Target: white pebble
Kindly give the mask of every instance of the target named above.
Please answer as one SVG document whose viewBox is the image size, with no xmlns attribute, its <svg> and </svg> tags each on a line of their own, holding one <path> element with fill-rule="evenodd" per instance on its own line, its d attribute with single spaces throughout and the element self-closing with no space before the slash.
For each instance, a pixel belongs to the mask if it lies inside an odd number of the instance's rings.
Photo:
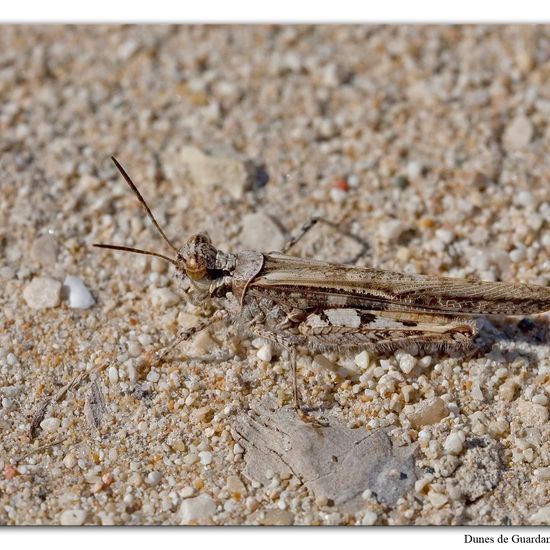
<svg viewBox="0 0 550 550">
<path fill-rule="evenodd" d="M 213 458 L 211 453 L 207 451 L 202 451 L 199 453 L 200 461 L 203 465 L 207 465 L 211 464 Z"/>
<path fill-rule="evenodd" d="M 72 453 L 68 453 L 63 459 L 63 464 L 64 464 L 66 468 L 70 469 L 74 467 L 75 466 L 77 462 L 76 458 Z"/>
<path fill-rule="evenodd" d="M 435 235 L 442 243 L 446 244 L 450 244 L 454 239 L 454 234 L 452 231 L 444 229 L 437 229 L 435 233 Z"/>
<path fill-rule="evenodd" d="M 18 359 L 14 354 L 10 352 L 7 356 L 6 359 L 7 364 L 10 366 L 14 366 L 18 364 Z"/>
<path fill-rule="evenodd" d="M 462 451 L 465 438 L 464 432 L 460 431 L 452 432 L 446 439 L 444 443 L 444 449 L 447 454 L 459 455 Z"/>
<path fill-rule="evenodd" d="M 381 239 L 385 241 L 394 241 L 402 234 L 405 229 L 404 224 L 399 220 L 389 220 L 379 224 L 378 229 L 378 234 Z"/>
<path fill-rule="evenodd" d="M 355 356 L 354 361 L 356 365 L 362 369 L 366 370 L 368 368 L 370 360 L 369 353 L 368 355 L 367 351 L 363 351 L 361 352 Z"/>
<path fill-rule="evenodd" d="M 514 200 L 515 204 L 526 207 L 533 205 L 535 201 L 533 195 L 528 191 L 519 191 L 516 195 L 515 193 Z"/>
<path fill-rule="evenodd" d="M 117 368 L 111 365 L 108 369 L 108 374 L 109 382 L 114 385 L 118 382 L 119 377 Z"/>
<path fill-rule="evenodd" d="M 9 398 L 5 397 L 3 398 L 2 399 L 2 407 L 7 410 L 9 410 L 12 408 L 13 404 L 13 400 Z"/>
<path fill-rule="evenodd" d="M 44 430 L 49 432 L 53 432 L 55 431 L 60 427 L 61 423 L 60 419 L 59 419 L 55 417 L 49 417 L 47 418 L 46 418 L 40 423 L 40 427 Z"/>
<path fill-rule="evenodd" d="M 151 336 L 148 334 L 142 334 L 138 336 L 138 340 L 142 346 L 146 347 L 152 344 L 153 340 Z"/>
<path fill-rule="evenodd" d="M 448 496 L 434 491 L 430 491 L 428 494 L 428 498 L 430 502 L 434 508 L 440 508 L 445 505 L 448 501 Z"/>
<path fill-rule="evenodd" d="M 157 383 L 160 378 L 160 373 L 159 375 L 158 371 L 152 370 L 147 374 L 146 379 L 149 381 L 153 383 Z"/>
<path fill-rule="evenodd" d="M 257 356 L 261 361 L 270 362 L 272 358 L 272 350 L 270 345 L 266 344 L 261 347 L 257 352 Z"/>
<path fill-rule="evenodd" d="M 484 400 L 484 396 L 480 387 L 479 381 L 475 380 L 473 384 L 471 390 L 471 394 L 473 398 L 479 401 L 483 401 Z"/>
<path fill-rule="evenodd" d="M 372 511 L 366 511 L 364 515 L 362 521 L 362 525 L 371 526 L 369 525 L 374 525 L 377 519 L 377 515 L 376 512 Z"/>
<path fill-rule="evenodd" d="M 36 277 L 23 289 L 23 296 L 28 305 L 35 309 L 40 309 L 57 307 L 60 303 L 62 284 L 58 281 L 49 277 Z"/>
<path fill-rule="evenodd" d="M 408 177 L 412 180 L 416 179 L 417 178 L 421 175 L 423 168 L 421 163 L 416 161 L 410 161 L 407 165 L 406 170 Z"/>
<path fill-rule="evenodd" d="M 195 489 L 194 488 L 190 486 L 185 486 L 187 487 L 182 488 L 179 493 L 181 498 L 184 499 L 191 497 L 195 493 Z"/>
<path fill-rule="evenodd" d="M 62 512 L 60 519 L 60 524 L 67 526 L 74 526 L 83 525 L 86 518 L 86 512 L 81 509 L 72 509 Z"/>
<path fill-rule="evenodd" d="M 147 475 L 146 482 L 147 484 L 151 485 L 155 485 L 159 482 L 162 477 L 161 473 L 157 471 L 152 471 Z"/>
<path fill-rule="evenodd" d="M 201 520 L 210 518 L 216 511 L 216 505 L 212 498 L 206 494 L 201 494 L 193 498 L 189 498 L 183 501 L 180 507 L 180 516 L 182 525 L 188 524 L 192 522 L 199 522 Z"/>
<path fill-rule="evenodd" d="M 64 281 L 64 285 L 68 290 L 69 306 L 72 308 L 84 309 L 92 307 L 95 303 L 95 301 L 91 294 L 81 279 L 75 276 L 67 276 Z"/>
<path fill-rule="evenodd" d="M 417 360 L 415 357 L 407 353 L 401 353 L 397 356 L 398 360 L 399 366 L 401 370 L 404 374 L 409 374 L 414 368 L 416 366 Z"/>
</svg>

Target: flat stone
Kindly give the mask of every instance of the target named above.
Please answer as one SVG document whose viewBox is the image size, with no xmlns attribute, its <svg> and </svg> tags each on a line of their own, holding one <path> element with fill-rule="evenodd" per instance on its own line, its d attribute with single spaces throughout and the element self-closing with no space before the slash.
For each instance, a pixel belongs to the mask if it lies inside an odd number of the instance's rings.
<svg viewBox="0 0 550 550">
<path fill-rule="evenodd" d="M 245 215 L 242 220 L 242 225 L 241 240 L 244 248 L 266 252 L 277 251 L 281 250 L 285 243 L 285 238 L 281 230 L 269 215 L 260 212 Z"/>
<path fill-rule="evenodd" d="M 394 505 L 398 499 L 412 489 L 416 480 L 413 455 L 415 446 L 395 447 L 384 430 L 350 429 L 333 414 L 323 417 L 323 425 L 317 426 L 305 421 L 290 407 L 281 408 L 275 400 L 265 399 L 253 402 L 252 410 L 238 415 L 232 429 L 233 438 L 245 449 L 244 457 L 246 465 L 243 474 L 255 483 L 268 484 L 275 474 L 282 478 L 294 475 L 311 490 L 316 498 L 326 498 L 332 500 L 340 512 L 352 513 L 364 507 L 363 492 L 369 489 L 382 504 Z"/>
<path fill-rule="evenodd" d="M 217 156 L 211 156 L 204 153 L 199 149 L 195 147 L 183 147 L 181 154 L 182 161 L 187 164 L 194 182 L 197 185 L 208 187 L 219 187 L 226 190 L 234 199 L 240 199 L 247 188 L 248 182 L 248 174 L 245 163 L 233 158 Z"/>
<path fill-rule="evenodd" d="M 29 306 L 36 309 L 41 309 L 57 307 L 60 303 L 62 286 L 60 282 L 50 277 L 36 277 L 23 289 L 23 297 Z"/>
</svg>

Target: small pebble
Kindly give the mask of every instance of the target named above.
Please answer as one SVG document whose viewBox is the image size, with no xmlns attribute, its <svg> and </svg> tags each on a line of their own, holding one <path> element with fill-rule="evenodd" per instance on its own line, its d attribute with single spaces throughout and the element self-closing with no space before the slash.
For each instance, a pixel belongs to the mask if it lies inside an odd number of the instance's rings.
<svg viewBox="0 0 550 550">
<path fill-rule="evenodd" d="M 62 286 L 60 282 L 50 277 L 36 277 L 23 289 L 23 296 L 28 305 L 35 309 L 40 309 L 57 307 L 60 303 Z"/>
<path fill-rule="evenodd" d="M 361 352 L 355 356 L 354 361 L 357 366 L 364 370 L 368 369 L 370 359 L 369 355 L 367 351 L 363 351 Z"/>
<path fill-rule="evenodd" d="M 413 370 L 417 363 L 417 359 L 413 356 L 407 353 L 399 353 L 401 354 L 396 354 L 401 371 L 405 374 L 409 374 Z"/>
<path fill-rule="evenodd" d="M 183 499 L 188 498 L 194 495 L 195 491 L 194 487 L 189 486 L 185 486 L 187 487 L 182 488 L 179 493 L 181 498 Z"/>
<path fill-rule="evenodd" d="M 118 382 L 119 377 L 117 368 L 111 365 L 108 369 L 108 374 L 109 382 L 114 385 Z"/>
<path fill-rule="evenodd" d="M 257 356 L 261 361 L 270 362 L 272 359 L 272 349 L 270 345 L 266 344 L 261 347 L 257 352 Z"/>
<path fill-rule="evenodd" d="M 45 418 L 40 424 L 40 427 L 44 430 L 48 432 L 53 432 L 57 430 L 60 426 L 62 421 L 58 418 L 54 417 L 47 417 L 49 418 Z"/>
<path fill-rule="evenodd" d="M 429 491 L 428 496 L 428 498 L 430 502 L 434 508 L 440 508 L 445 505 L 448 501 L 448 496 L 434 491 Z"/>
<path fill-rule="evenodd" d="M 86 512 L 81 509 L 72 509 L 62 512 L 60 518 L 60 524 L 66 526 L 76 526 L 83 525 L 85 521 L 86 517 Z"/>
<path fill-rule="evenodd" d="M 471 394 L 473 398 L 479 401 L 483 401 L 484 400 L 484 396 L 480 387 L 479 381 L 475 380 L 473 384 L 471 390 Z"/>
<path fill-rule="evenodd" d="M 206 494 L 200 494 L 198 496 L 184 500 L 181 504 L 180 509 L 180 514 L 181 524 L 184 525 L 194 522 L 200 522 L 200 520 L 208 519 L 216 513 L 216 506 L 212 498 Z"/>
<path fill-rule="evenodd" d="M 448 409 L 444 401 L 439 397 L 435 397 L 424 400 L 414 405 L 407 405 L 403 410 L 405 414 L 415 428 L 419 428 L 426 425 L 430 425 L 435 423 L 446 417 L 449 413 Z"/>
<path fill-rule="evenodd" d="M 364 525 L 369 526 L 374 525 L 378 517 L 376 512 L 372 511 L 366 511 L 364 515 L 361 523 Z"/>
<path fill-rule="evenodd" d="M 159 482 L 162 477 L 162 474 L 158 471 L 150 471 L 146 478 L 146 483 L 150 485 L 155 485 Z"/>
<path fill-rule="evenodd" d="M 205 451 L 203 451 L 199 453 L 200 462 L 204 465 L 208 465 L 212 463 L 212 461 L 213 457 L 211 452 Z"/>
<path fill-rule="evenodd" d="M 446 439 L 444 443 L 444 449 L 447 454 L 458 455 L 462 452 L 463 446 L 465 439 L 465 434 L 461 430 L 456 432 L 452 432 Z"/>
<path fill-rule="evenodd" d="M 81 279 L 75 276 L 67 276 L 64 281 L 64 285 L 68 292 L 69 305 L 71 308 L 84 309 L 92 307 L 96 302 L 89 291 L 86 287 Z"/>
<path fill-rule="evenodd" d="M 529 144 L 533 136 L 534 129 L 530 119 L 522 115 L 520 115 L 513 119 L 506 128 L 503 135 L 503 143 L 505 148 L 508 152 L 512 152 L 523 149 Z"/>
<path fill-rule="evenodd" d="M 68 453 L 63 459 L 63 464 L 64 464 L 66 468 L 70 469 L 74 467 L 76 465 L 77 461 L 75 456 L 71 453 Z"/>
<path fill-rule="evenodd" d="M 378 229 L 378 234 L 381 239 L 388 242 L 395 241 L 402 234 L 405 229 L 404 224 L 399 220 L 388 220 L 379 224 Z"/>
</svg>

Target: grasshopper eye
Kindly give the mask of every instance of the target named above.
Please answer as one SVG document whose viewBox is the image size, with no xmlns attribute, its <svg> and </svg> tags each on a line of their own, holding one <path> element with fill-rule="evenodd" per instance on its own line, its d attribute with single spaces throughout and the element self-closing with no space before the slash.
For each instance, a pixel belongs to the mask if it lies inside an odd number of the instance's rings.
<svg viewBox="0 0 550 550">
<path fill-rule="evenodd" d="M 185 269 L 187 276 L 191 279 L 196 281 L 200 280 L 205 277 L 208 271 L 207 268 L 207 264 L 205 258 L 190 257 L 192 258 L 187 259 L 185 263 Z"/>
</svg>

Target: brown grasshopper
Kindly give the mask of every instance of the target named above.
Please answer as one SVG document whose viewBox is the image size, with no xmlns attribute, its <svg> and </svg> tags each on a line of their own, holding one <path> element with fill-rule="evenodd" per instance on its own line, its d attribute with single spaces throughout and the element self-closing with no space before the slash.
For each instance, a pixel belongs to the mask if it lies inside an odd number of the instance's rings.
<svg viewBox="0 0 550 550">
<path fill-rule="evenodd" d="M 160 355 L 159 360 L 173 347 L 214 322 L 229 315 L 245 322 L 251 332 L 272 342 L 290 352 L 295 407 L 299 408 L 295 352 L 297 346 L 323 350 L 347 348 L 367 348 L 376 352 L 387 353 L 397 349 L 411 349 L 428 352 L 466 350 L 471 347 L 479 329 L 475 315 L 527 315 L 550 311 L 550 288 L 535 285 L 477 281 L 452 278 L 435 277 L 336 264 L 285 255 L 320 219 L 315 218 L 303 226 L 299 234 L 290 240 L 281 252 L 264 253 L 250 250 L 230 254 L 217 249 L 206 235 L 194 233 L 180 249 L 165 235 L 136 186 L 116 159 L 112 157 L 114 163 L 145 209 L 149 217 L 165 241 L 175 252 L 175 257 L 139 249 L 111 244 L 93 244 L 97 247 L 157 256 L 173 264 L 179 276 L 188 278 L 203 297 L 213 299 L 219 309 L 212 317 L 181 333 L 173 345 Z"/>
</svg>

